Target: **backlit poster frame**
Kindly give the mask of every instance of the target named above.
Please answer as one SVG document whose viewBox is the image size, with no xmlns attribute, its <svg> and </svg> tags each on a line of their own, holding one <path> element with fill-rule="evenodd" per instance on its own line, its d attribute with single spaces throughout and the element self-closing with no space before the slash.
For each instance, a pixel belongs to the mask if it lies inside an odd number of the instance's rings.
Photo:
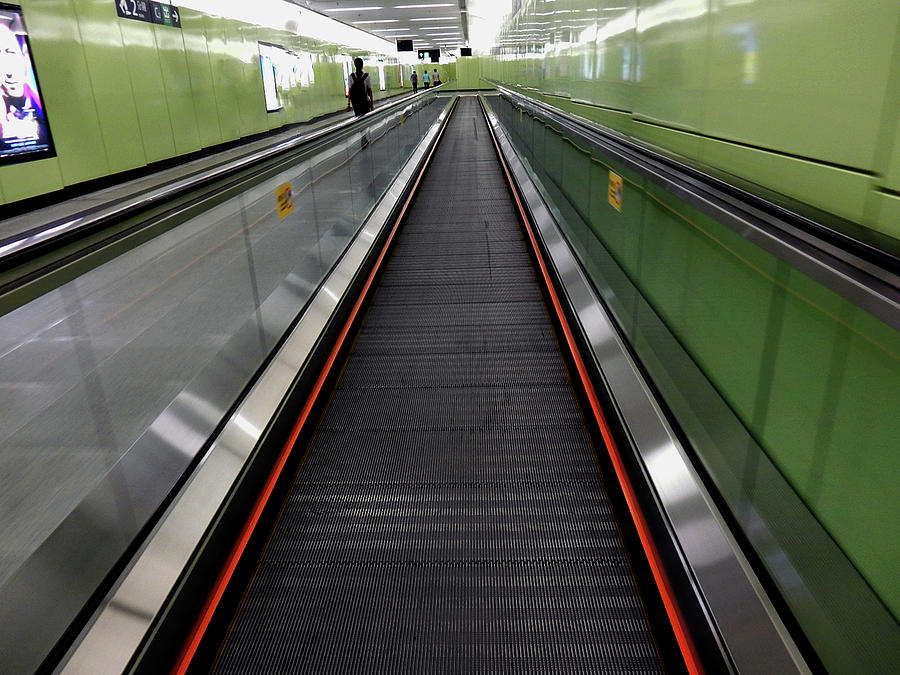
<svg viewBox="0 0 900 675">
<path fill-rule="evenodd" d="M 278 85 L 278 75 L 276 71 L 276 63 L 275 50 L 285 51 L 282 46 L 270 43 L 259 41 L 258 46 L 260 63 L 263 85 L 266 107 L 268 113 L 278 112 L 284 109 L 280 97 Z"/>
<path fill-rule="evenodd" d="M 258 46 L 265 99 L 268 112 L 277 112 L 283 110 L 285 97 L 289 98 L 294 90 L 312 86 L 315 82 L 315 71 L 312 54 L 304 51 L 297 52 L 272 43 L 258 42 Z"/>
<path fill-rule="evenodd" d="M 39 160 L 56 156 L 49 123 L 41 93 L 24 19 L 24 13 L 20 6 L 0 2 L 0 165 L 6 165 Z"/>
</svg>

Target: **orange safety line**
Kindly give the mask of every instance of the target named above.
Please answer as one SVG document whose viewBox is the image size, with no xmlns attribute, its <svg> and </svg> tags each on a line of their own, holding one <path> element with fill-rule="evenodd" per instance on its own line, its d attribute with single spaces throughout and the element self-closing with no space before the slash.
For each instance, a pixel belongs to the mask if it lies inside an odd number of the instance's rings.
<svg viewBox="0 0 900 675">
<path fill-rule="evenodd" d="M 172 671 L 173 675 L 184 675 L 187 671 L 230 580 L 270 497 L 303 427 L 307 420 L 369 291 L 386 256 L 390 246 L 409 207 L 446 127 L 445 124 L 423 165 L 370 274 L 305 404 L 250 514 L 241 531 L 240 535 L 215 583 L 200 615 L 195 623 Z"/>
<path fill-rule="evenodd" d="M 661 559 L 627 473 L 620 454 L 568 322 L 539 248 L 530 222 L 496 139 L 493 138 L 494 146 L 524 224 L 547 288 L 593 412 L 605 443 L 637 531 L 689 673 L 699 675 L 704 673 L 698 654 L 689 633 Z"/>
</svg>

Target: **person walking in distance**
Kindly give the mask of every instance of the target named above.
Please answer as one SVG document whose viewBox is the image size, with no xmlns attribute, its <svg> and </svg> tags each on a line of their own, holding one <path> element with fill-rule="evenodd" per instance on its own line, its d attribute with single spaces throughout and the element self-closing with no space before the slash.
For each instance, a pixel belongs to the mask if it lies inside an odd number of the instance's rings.
<svg viewBox="0 0 900 675">
<path fill-rule="evenodd" d="M 357 56 L 354 60 L 356 71 L 350 75 L 350 84 L 348 94 L 347 112 L 352 107 L 356 117 L 359 117 L 374 109 L 374 98 L 368 73 L 363 71 L 363 60 Z"/>
<path fill-rule="evenodd" d="M 433 79 L 433 83 L 435 87 L 441 84 L 442 84 L 442 82 L 438 71 L 435 67 L 434 72 Z"/>
<path fill-rule="evenodd" d="M 423 73 L 423 87 L 424 89 L 428 89 L 430 85 L 430 76 L 428 71 L 426 67 Z"/>
<path fill-rule="evenodd" d="M 418 76 L 415 70 L 411 74 L 410 80 L 412 85 L 414 95 L 417 92 L 418 88 Z"/>
</svg>

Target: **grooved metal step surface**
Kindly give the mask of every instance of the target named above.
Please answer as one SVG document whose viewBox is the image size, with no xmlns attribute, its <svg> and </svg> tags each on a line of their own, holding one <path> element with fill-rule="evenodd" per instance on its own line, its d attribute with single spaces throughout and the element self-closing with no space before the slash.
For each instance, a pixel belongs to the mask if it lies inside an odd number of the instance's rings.
<svg viewBox="0 0 900 675">
<path fill-rule="evenodd" d="M 595 464 L 593 451 L 477 100 L 463 96 L 440 143 L 305 460 L 215 667 L 221 673 L 385 673 L 562 672 L 654 673 L 662 671 Z"/>
</svg>

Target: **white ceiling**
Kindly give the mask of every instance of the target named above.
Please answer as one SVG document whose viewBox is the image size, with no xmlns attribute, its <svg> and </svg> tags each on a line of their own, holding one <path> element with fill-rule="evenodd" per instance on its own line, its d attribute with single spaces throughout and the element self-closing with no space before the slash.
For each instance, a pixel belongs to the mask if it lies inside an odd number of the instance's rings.
<svg viewBox="0 0 900 675">
<path fill-rule="evenodd" d="M 416 50 L 426 48 L 442 48 L 452 52 L 468 44 L 468 26 L 466 0 L 293 0 L 296 4 L 307 7 L 328 16 L 391 41 L 398 39 L 412 39 Z"/>
</svg>

